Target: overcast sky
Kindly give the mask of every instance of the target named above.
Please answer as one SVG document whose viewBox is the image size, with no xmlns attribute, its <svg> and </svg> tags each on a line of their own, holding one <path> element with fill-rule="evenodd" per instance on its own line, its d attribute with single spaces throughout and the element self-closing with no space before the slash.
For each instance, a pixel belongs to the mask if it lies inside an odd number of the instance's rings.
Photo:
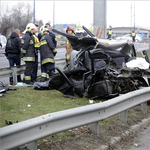
<svg viewBox="0 0 150 150">
<path fill-rule="evenodd" d="M 124 0 L 126 1 L 120 0 L 108 0 L 107 3 L 107 28 L 110 24 L 112 27 L 129 26 L 134 25 L 134 7 L 135 9 L 135 24 L 136 26 L 149 27 L 150 29 L 150 0 L 134 0 L 136 1 L 130 0 Z M 68 23 L 72 23 L 84 25 L 88 27 L 92 26 L 93 20 L 93 1 L 91 0 L 82 0 L 84 1 L 76 0 L 77 1 L 69 0 L 55 0 L 55 23 L 61 23 L 63 24 Z M 45 23 L 50 20 L 53 25 L 53 0 L 43 0 L 45 1 L 39 0 L 35 0 L 36 16 L 37 19 L 41 19 Z M 0 0 L 1 2 L 0 8 L 2 12 L 4 7 L 5 6 L 7 2 L 7 5 L 11 6 L 17 3 L 19 1 L 10 0 L 12 1 Z M 20 2 L 29 3 L 33 6 L 33 0 L 24 1 L 24 0 Z"/>
</svg>

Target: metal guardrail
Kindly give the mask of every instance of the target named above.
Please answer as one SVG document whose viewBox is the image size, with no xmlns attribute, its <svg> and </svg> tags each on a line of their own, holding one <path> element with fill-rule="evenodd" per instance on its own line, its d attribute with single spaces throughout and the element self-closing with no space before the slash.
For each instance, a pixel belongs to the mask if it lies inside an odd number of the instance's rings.
<svg viewBox="0 0 150 150">
<path fill-rule="evenodd" d="M 142 112 L 146 113 L 147 111 L 147 101 L 150 100 L 150 87 L 147 87 L 140 90 L 133 91 L 115 98 L 106 101 L 98 104 L 94 104 L 86 106 L 70 109 L 53 113 L 48 114 L 35 118 L 18 123 L 8 126 L 1 128 L 0 129 L 0 150 L 6 150 L 14 148 L 27 143 L 32 143 L 30 142 L 35 141 L 34 144 L 31 149 L 36 150 L 37 148 L 36 144 L 36 140 L 46 136 L 67 130 L 85 125 L 91 124 L 91 130 L 97 134 L 98 136 L 99 134 L 99 130 L 98 121 L 103 120 L 116 114 L 120 113 L 120 119 L 124 122 L 128 121 L 127 120 L 127 110 L 137 105 L 141 104 L 141 108 Z"/>
<path fill-rule="evenodd" d="M 14 66 L 16 67 L 1 68 L 0 69 L 0 78 L 11 77 L 12 75 L 13 79 L 13 83 L 14 85 L 17 84 L 17 75 L 20 75 L 24 73 L 25 67 L 25 63 L 24 65 L 16 66 L 18 67 Z M 57 58 L 59 59 L 55 59 L 55 66 L 58 66 L 62 71 L 62 69 L 65 65 L 65 58 Z M 40 64 L 39 62 L 38 68 L 40 71 Z"/>
</svg>

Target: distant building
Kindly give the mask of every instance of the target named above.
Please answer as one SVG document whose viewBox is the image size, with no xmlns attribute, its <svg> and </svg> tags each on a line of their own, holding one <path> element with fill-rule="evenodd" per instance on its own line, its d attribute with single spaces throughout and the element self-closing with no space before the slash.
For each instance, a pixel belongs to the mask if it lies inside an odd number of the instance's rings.
<svg viewBox="0 0 150 150">
<path fill-rule="evenodd" d="M 133 27 L 114 27 L 112 28 L 113 36 L 114 38 L 120 36 L 122 36 L 126 34 L 130 33 L 134 30 Z M 138 27 L 135 28 L 135 33 L 138 34 L 145 34 L 146 37 L 149 37 L 150 32 L 150 28 Z"/>
</svg>

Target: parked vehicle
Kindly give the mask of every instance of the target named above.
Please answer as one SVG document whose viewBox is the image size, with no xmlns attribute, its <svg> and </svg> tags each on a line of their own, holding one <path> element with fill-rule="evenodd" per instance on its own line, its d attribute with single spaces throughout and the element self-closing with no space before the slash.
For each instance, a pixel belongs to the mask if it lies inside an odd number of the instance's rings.
<svg viewBox="0 0 150 150">
<path fill-rule="evenodd" d="M 125 40 L 126 39 L 130 41 L 128 42 L 132 42 L 132 39 L 131 34 L 126 34 L 120 37 L 115 38 L 118 40 Z M 141 42 L 142 40 L 142 38 L 137 34 L 136 33 L 135 42 Z"/>
<path fill-rule="evenodd" d="M 86 97 L 92 99 L 106 98 L 110 98 L 132 91 L 136 90 L 142 87 L 150 86 L 150 64 L 144 59 L 145 64 L 146 62 L 146 70 L 139 68 L 135 65 L 136 67 L 129 68 L 126 64 L 131 61 L 136 59 L 136 54 L 135 49 L 133 44 L 129 44 L 126 40 L 117 40 L 99 39 L 94 36 L 87 28 L 83 27 L 86 31 L 91 37 L 82 37 L 72 36 L 54 29 L 52 30 L 55 32 L 66 37 L 71 43 L 74 49 L 78 52 L 74 60 L 74 69 L 66 71 L 62 71 L 58 68 L 56 68 L 58 72 L 52 76 L 48 81 L 43 83 L 39 82 L 35 83 L 34 88 L 37 89 L 55 89 L 63 93 L 67 97 Z"/>
<path fill-rule="evenodd" d="M 77 29 L 79 30 L 75 30 L 75 35 L 78 37 L 83 37 L 88 35 L 85 30 L 81 29 Z"/>
<path fill-rule="evenodd" d="M 5 53 L 5 49 L 7 40 L 5 36 L 1 35 L 0 36 L 0 54 L 4 54 Z"/>
</svg>

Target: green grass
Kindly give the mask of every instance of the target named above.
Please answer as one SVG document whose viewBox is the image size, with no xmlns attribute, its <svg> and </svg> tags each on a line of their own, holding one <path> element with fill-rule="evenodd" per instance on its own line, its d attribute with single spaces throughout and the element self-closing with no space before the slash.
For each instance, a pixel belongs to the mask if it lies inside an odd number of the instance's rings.
<svg viewBox="0 0 150 150">
<path fill-rule="evenodd" d="M 5 120 L 9 120 L 13 122 L 19 121 L 19 122 L 32 118 L 46 114 L 67 109 L 72 108 L 83 106 L 89 104 L 88 101 L 88 99 L 84 98 L 77 98 L 73 99 L 67 98 L 64 97 L 63 94 L 58 91 L 54 90 L 35 90 L 31 87 L 21 87 L 14 91 L 7 91 L 5 95 L 5 96 L 0 98 L 0 127 L 6 126 L 5 125 Z M 28 107 L 28 105 L 31 105 L 31 107 Z"/>
<path fill-rule="evenodd" d="M 89 105 L 89 99 L 85 98 L 77 98 L 73 99 L 67 98 L 64 97 L 63 94 L 58 91 L 54 90 L 34 90 L 33 87 L 19 87 L 17 90 L 13 91 L 7 91 L 5 95 L 5 96 L 0 98 L 0 127 L 2 127 L 6 126 L 5 121 L 6 120 L 14 122 L 18 121 L 20 122 L 25 120 L 31 118 L 37 117 L 45 114 L 59 111 L 63 110 L 82 106 L 87 105 Z M 129 125 L 124 124 L 119 121 L 119 116 L 118 114 L 109 118 L 106 119 L 100 122 L 99 127 L 100 125 L 100 133 L 101 137 L 107 134 L 109 136 L 117 133 L 113 130 L 116 130 L 116 128 L 121 132 L 125 129 L 131 124 L 142 118 L 147 117 L 150 115 L 150 109 L 148 109 L 148 113 L 145 115 L 141 113 L 140 108 L 139 106 L 138 108 L 130 109 L 128 115 L 128 119 L 130 123 Z M 83 131 L 83 128 L 79 128 L 76 133 L 76 130 L 70 130 L 48 136 L 38 140 L 38 146 L 41 147 L 46 147 L 45 143 L 49 144 L 49 142 L 52 146 L 53 141 L 57 141 L 58 139 L 58 142 L 65 141 L 69 139 L 74 138 L 80 135 L 81 136 L 85 134 L 90 134 L 89 127 L 87 125 Z M 101 100 L 95 100 L 95 103 L 97 103 Z M 31 107 L 27 107 L 30 103 Z M 16 147 L 15 150 L 19 150 Z M 87 133 L 85 132 L 88 131 Z M 43 141 L 48 141 L 46 142 Z"/>
<path fill-rule="evenodd" d="M 150 61 L 150 50 L 148 50 L 146 51 L 149 59 Z M 137 52 L 137 57 L 142 57 L 142 56 L 141 52 Z"/>
</svg>

